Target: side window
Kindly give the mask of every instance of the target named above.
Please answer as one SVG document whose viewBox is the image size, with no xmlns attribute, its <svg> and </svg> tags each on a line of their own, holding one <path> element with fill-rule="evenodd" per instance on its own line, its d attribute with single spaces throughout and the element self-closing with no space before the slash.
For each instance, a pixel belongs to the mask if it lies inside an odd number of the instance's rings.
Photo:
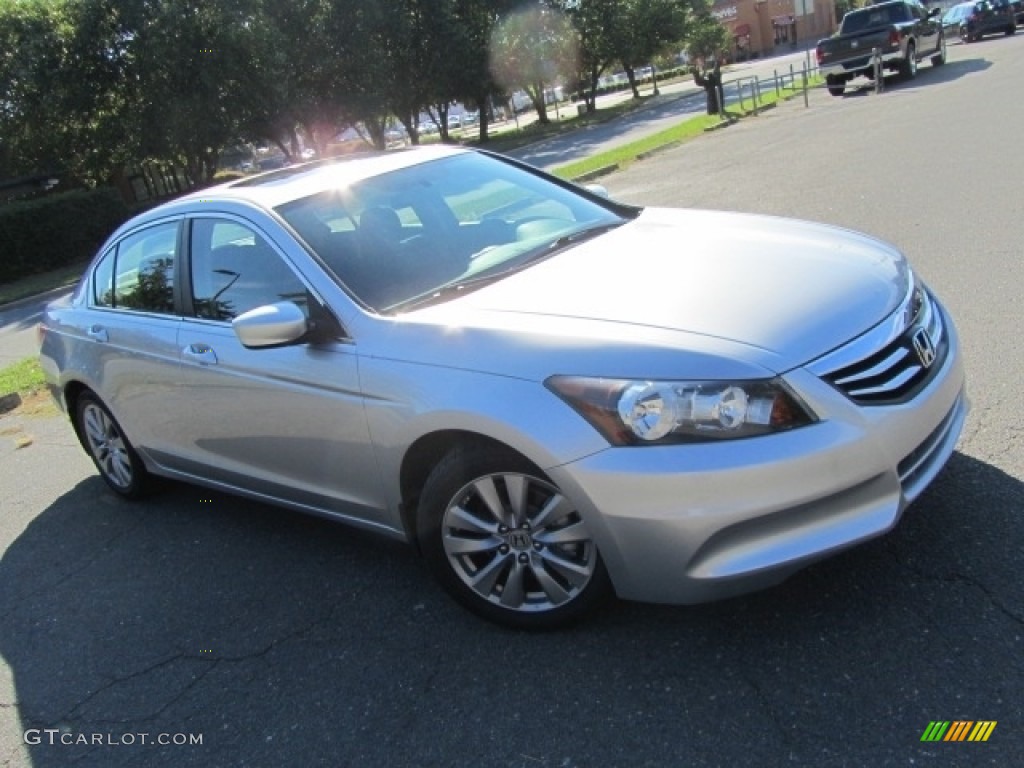
<svg viewBox="0 0 1024 768">
<path fill-rule="evenodd" d="M 93 273 L 91 302 L 93 306 L 106 307 L 113 307 L 113 277 L 116 248 L 112 248 L 105 253 L 97 264 Z"/>
<path fill-rule="evenodd" d="M 197 317 L 213 320 L 229 320 L 255 307 L 283 301 L 293 301 L 308 314 L 307 289 L 283 259 L 258 232 L 247 226 L 228 219 L 201 218 L 193 220 L 191 236 L 191 267 L 193 308 Z"/>
<path fill-rule="evenodd" d="M 173 222 L 150 227 L 125 238 L 117 245 L 113 282 L 113 307 L 160 313 L 174 313 L 173 283 L 178 234 L 178 222 Z"/>
</svg>

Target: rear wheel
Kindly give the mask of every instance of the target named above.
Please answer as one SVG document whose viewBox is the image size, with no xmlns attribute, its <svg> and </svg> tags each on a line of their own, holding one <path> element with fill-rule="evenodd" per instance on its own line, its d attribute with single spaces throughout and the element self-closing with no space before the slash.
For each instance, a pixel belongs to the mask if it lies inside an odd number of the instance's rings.
<svg viewBox="0 0 1024 768">
<path fill-rule="evenodd" d="M 916 49 L 913 43 L 909 43 L 907 48 L 906 57 L 901 65 L 900 71 L 904 79 L 913 79 L 917 72 L 917 66 Z"/>
<path fill-rule="evenodd" d="M 1014 22 L 1008 26 L 1005 32 L 1006 36 L 1014 35 L 1016 31 L 1016 26 Z"/>
<path fill-rule="evenodd" d="M 833 76 L 828 76 L 826 79 L 826 83 L 828 91 L 832 96 L 842 96 L 845 90 L 845 82 Z"/>
<path fill-rule="evenodd" d="M 940 38 L 938 50 L 936 54 L 932 56 L 931 60 L 932 66 L 940 66 L 944 64 L 946 60 L 947 51 L 946 50 L 946 43 L 944 35 L 941 35 Z"/>
<path fill-rule="evenodd" d="M 103 479 L 112 490 L 126 498 L 139 498 L 147 489 L 149 477 L 144 465 L 112 415 L 96 396 L 86 391 L 78 397 L 75 411 L 77 430 L 83 444 Z"/>
<path fill-rule="evenodd" d="M 438 582 L 461 604 L 486 619 L 514 628 L 543 629 L 564 625 L 582 617 L 611 595 L 611 582 L 586 524 L 569 499 L 533 465 L 513 452 L 495 446 L 467 445 L 454 447 L 433 470 L 424 487 L 417 513 L 417 534 L 426 563 Z"/>
</svg>

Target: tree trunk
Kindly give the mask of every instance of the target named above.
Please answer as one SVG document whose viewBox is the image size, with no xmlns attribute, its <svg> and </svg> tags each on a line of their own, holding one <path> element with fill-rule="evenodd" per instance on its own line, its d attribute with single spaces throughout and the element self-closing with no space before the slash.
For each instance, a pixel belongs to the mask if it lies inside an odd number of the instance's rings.
<svg viewBox="0 0 1024 768">
<path fill-rule="evenodd" d="M 546 104 L 544 96 L 544 83 L 535 83 L 525 88 L 526 92 L 538 114 L 538 122 L 543 125 L 551 124 L 547 113 Z"/>
<path fill-rule="evenodd" d="M 637 86 L 634 68 L 631 66 L 624 66 L 624 69 L 627 75 L 628 81 L 633 94 L 633 99 L 640 99 L 641 97 Z"/>
</svg>

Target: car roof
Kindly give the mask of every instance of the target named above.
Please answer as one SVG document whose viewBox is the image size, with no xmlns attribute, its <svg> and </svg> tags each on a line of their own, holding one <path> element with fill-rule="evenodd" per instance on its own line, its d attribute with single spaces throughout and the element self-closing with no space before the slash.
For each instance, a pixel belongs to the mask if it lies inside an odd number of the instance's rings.
<svg viewBox="0 0 1024 768">
<path fill-rule="evenodd" d="M 428 147 L 415 147 L 393 150 L 364 153 L 302 164 L 203 189 L 178 198 L 174 203 L 208 202 L 212 200 L 245 200 L 266 208 L 271 208 L 333 188 L 342 188 L 375 176 L 439 159 L 467 153 L 471 151 L 460 147 L 440 145 Z"/>
</svg>

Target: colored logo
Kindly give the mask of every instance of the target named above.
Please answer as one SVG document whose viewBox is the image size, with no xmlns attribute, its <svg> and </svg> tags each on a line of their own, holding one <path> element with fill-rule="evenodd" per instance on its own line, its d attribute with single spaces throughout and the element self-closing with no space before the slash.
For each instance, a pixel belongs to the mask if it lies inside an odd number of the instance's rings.
<svg viewBox="0 0 1024 768">
<path fill-rule="evenodd" d="M 988 741 L 998 721 L 931 721 L 919 740 L 925 742 L 948 741 L 952 742 L 973 741 Z"/>
</svg>

